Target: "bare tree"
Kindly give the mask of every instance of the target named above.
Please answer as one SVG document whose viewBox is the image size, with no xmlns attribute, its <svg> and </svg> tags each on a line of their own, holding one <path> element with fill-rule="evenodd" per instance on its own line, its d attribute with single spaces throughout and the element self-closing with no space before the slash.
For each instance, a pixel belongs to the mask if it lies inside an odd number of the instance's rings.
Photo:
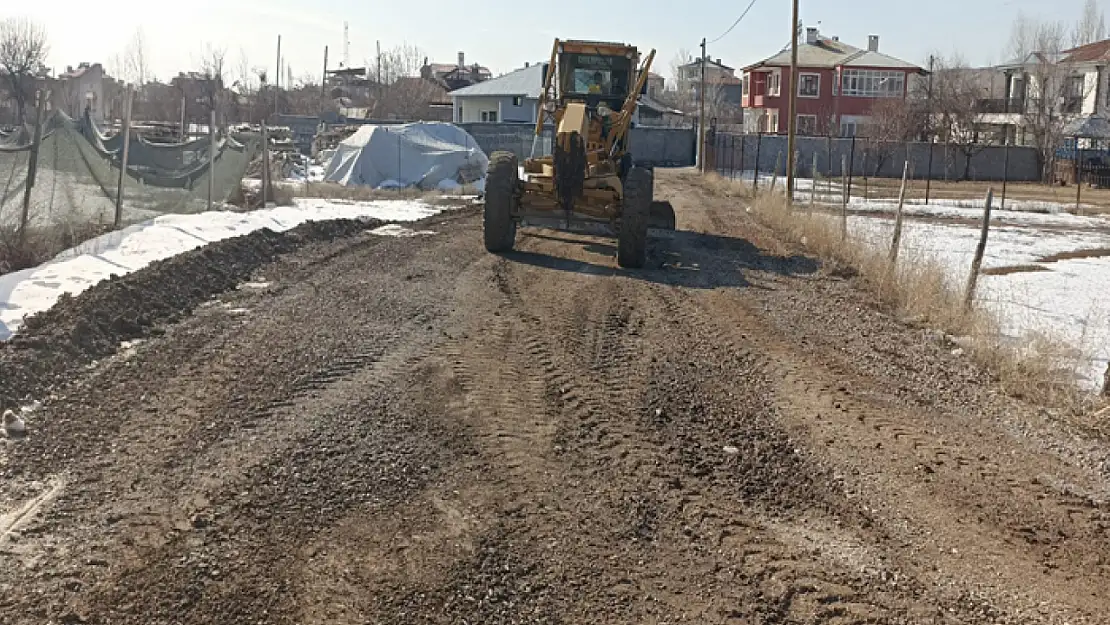
<svg viewBox="0 0 1110 625">
<path fill-rule="evenodd" d="M 142 27 L 137 28 L 125 49 L 122 64 L 124 72 L 119 76 L 141 88 L 150 78 L 148 63 L 148 52 Z"/>
<path fill-rule="evenodd" d="M 889 98 L 878 101 L 872 108 L 868 122 L 863 125 L 861 134 L 869 138 L 871 142 L 871 152 L 874 156 L 874 175 L 878 175 L 884 166 L 898 148 L 918 135 L 925 124 L 923 111 L 912 101 L 899 98 Z"/>
<path fill-rule="evenodd" d="M 203 120 L 207 123 L 210 118 L 210 113 L 215 110 L 218 124 L 222 128 L 226 123 L 226 114 L 221 116 L 222 111 L 221 107 L 225 94 L 226 49 L 218 48 L 208 44 L 200 60 L 200 70 L 196 85 L 198 98 L 203 106 L 205 115 Z"/>
<path fill-rule="evenodd" d="M 1019 16 L 1023 23 L 1022 27 L 1012 29 L 1010 47 L 1021 61 L 1025 94 L 1022 124 L 1027 140 L 1036 150 L 1043 178 L 1046 182 L 1051 180 L 1056 151 L 1063 141 L 1063 128 L 1070 117 L 1080 112 L 1083 101 L 1093 85 L 1088 85 L 1084 77 L 1060 62 L 1066 36 L 1066 27 L 1061 22 L 1038 22 Z"/>
<path fill-rule="evenodd" d="M 36 74 L 42 71 L 49 48 L 45 28 L 26 17 L 11 17 L 0 22 L 0 70 L 5 88 L 16 104 L 18 124 L 24 122 L 27 103 L 34 95 L 34 85 Z"/>
<path fill-rule="evenodd" d="M 1103 40 L 1106 36 L 1106 28 L 1103 14 L 1095 0 L 1086 0 L 1081 16 L 1075 26 L 1071 36 L 1071 47 L 1076 47 Z"/>
<path fill-rule="evenodd" d="M 941 140 L 955 147 L 965 158 L 961 181 L 970 179 L 972 158 L 986 147 L 987 143 L 982 141 L 980 123 L 982 90 L 973 72 L 958 54 L 948 58 L 938 58 L 935 65 L 932 104 L 935 126 Z"/>
<path fill-rule="evenodd" d="M 420 76 L 426 55 L 419 47 L 407 44 L 402 44 L 391 49 L 383 51 L 369 65 L 374 86 L 372 96 L 373 105 L 372 116 L 385 119 L 419 119 L 428 117 L 431 104 L 444 97 L 444 87 Z M 472 68 L 458 68 L 464 72 Z M 380 79 L 377 75 L 380 67 Z"/>
</svg>

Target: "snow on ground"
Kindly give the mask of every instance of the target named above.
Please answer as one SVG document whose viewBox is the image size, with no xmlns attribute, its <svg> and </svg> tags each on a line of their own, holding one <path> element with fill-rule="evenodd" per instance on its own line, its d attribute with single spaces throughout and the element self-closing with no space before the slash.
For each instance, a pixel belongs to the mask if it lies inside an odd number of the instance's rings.
<svg viewBox="0 0 1110 625">
<path fill-rule="evenodd" d="M 417 201 L 393 200 L 363 202 L 346 202 L 308 198 L 296 200 L 295 206 L 270 208 L 248 212 L 216 211 L 194 214 L 161 216 L 88 241 L 77 247 L 63 252 L 52 260 L 37 267 L 0 276 L 0 341 L 10 338 L 22 324 L 24 317 L 50 308 L 62 293 L 77 294 L 114 274 L 124 275 L 142 268 L 153 262 L 214 242 L 266 228 L 276 231 L 285 231 L 305 222 L 335 219 L 374 218 L 386 221 L 413 221 L 436 214 L 443 209 Z M 382 230 L 378 234 L 395 236 L 423 234 L 427 233 L 395 228 Z"/>
<path fill-rule="evenodd" d="M 1044 257 L 1063 252 L 1110 248 L 1110 232 L 1083 230 L 1081 225 L 1070 231 L 1044 230 L 1025 224 L 991 227 L 983 263 L 984 269 L 1034 265 L 1042 267 L 1044 271 L 1022 271 L 1001 275 L 981 275 L 978 282 L 977 302 L 997 314 L 1003 335 L 1019 340 L 1034 335 L 1056 338 L 1078 348 L 1077 373 L 1083 385 L 1096 390 L 1100 388 L 1110 355 L 1110 257 L 1100 257 L 1039 262 Z M 980 234 L 977 226 L 912 220 L 904 223 L 900 262 L 928 259 L 942 263 L 955 285 L 962 286 L 966 282 Z M 849 216 L 849 231 L 853 237 L 884 249 L 889 247 L 893 228 L 892 219 L 867 216 Z M 1070 219 L 1082 224 L 1082 217 L 1060 215 L 1060 219 Z"/>
</svg>

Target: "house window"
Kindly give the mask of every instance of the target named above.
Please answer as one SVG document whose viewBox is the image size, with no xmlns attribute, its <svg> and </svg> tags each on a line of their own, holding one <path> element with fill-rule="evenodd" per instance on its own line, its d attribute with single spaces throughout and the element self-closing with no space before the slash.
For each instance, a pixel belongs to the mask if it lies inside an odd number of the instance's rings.
<svg viewBox="0 0 1110 625">
<path fill-rule="evenodd" d="M 780 96 L 780 92 L 781 74 L 774 72 L 767 75 L 767 95 L 771 97 L 776 97 Z"/>
<path fill-rule="evenodd" d="M 853 137 L 857 135 L 857 122 L 848 122 L 842 121 L 840 127 L 840 136 L 845 137 Z"/>
<path fill-rule="evenodd" d="M 863 70 L 845 69 L 841 81 L 841 94 L 847 96 L 878 98 L 900 98 L 904 96 L 905 76 L 903 72 L 895 71 Z"/>
<path fill-rule="evenodd" d="M 779 124 L 779 114 L 777 110 L 773 110 L 769 112 L 767 119 L 767 125 L 766 132 L 773 133 L 777 133 Z"/>
<path fill-rule="evenodd" d="M 820 75 L 811 73 L 799 73 L 798 92 L 799 97 L 810 97 L 814 98 L 819 97 L 820 85 Z"/>
<path fill-rule="evenodd" d="M 1065 96 L 1072 98 L 1082 98 L 1084 94 L 1085 80 L 1085 76 L 1072 76 L 1067 79 L 1065 87 Z"/>
<path fill-rule="evenodd" d="M 749 74 L 745 73 L 742 78 L 742 96 L 747 97 L 749 94 Z"/>
<path fill-rule="evenodd" d="M 497 122 L 497 111 L 481 111 L 481 122 Z"/>
<path fill-rule="evenodd" d="M 817 117 L 814 115 L 797 115 L 797 133 L 801 135 L 815 135 L 817 128 Z"/>
<path fill-rule="evenodd" d="M 519 107 L 523 105 L 523 100 L 524 100 L 523 96 L 513 96 L 512 101 L 512 105 L 515 107 Z"/>
</svg>

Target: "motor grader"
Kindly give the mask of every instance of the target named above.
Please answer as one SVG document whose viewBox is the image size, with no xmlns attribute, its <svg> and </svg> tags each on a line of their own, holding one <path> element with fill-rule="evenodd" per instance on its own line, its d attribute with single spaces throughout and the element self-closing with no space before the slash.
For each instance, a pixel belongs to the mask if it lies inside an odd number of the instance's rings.
<svg viewBox="0 0 1110 625">
<path fill-rule="evenodd" d="M 520 167 L 513 152 L 493 151 L 487 170 L 484 216 L 484 243 L 489 252 L 500 253 L 512 250 L 518 225 L 535 225 L 567 230 L 589 229 L 590 225 L 599 225 L 602 232 L 617 235 L 617 265 L 637 269 L 646 263 L 648 226 L 674 230 L 675 216 L 670 203 L 653 201 L 653 167 L 637 163 L 629 139 L 639 96 L 645 92 L 646 79 L 656 52 L 652 50 L 642 62 L 636 47 L 621 43 L 556 39 L 545 71 L 543 89 L 539 102 L 532 154 Z M 554 130 L 554 136 L 548 141 L 544 134 Z"/>
</svg>

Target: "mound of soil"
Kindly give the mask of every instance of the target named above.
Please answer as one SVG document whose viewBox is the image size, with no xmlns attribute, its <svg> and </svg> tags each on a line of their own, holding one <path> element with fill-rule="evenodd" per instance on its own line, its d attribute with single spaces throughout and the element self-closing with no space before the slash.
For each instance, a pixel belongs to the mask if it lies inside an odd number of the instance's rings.
<svg viewBox="0 0 1110 625">
<path fill-rule="evenodd" d="M 64 293 L 51 309 L 27 318 L 19 333 L 0 347 L 0 409 L 15 407 L 19 402 L 35 396 L 90 362 L 114 354 L 121 342 L 158 334 L 159 327 L 188 315 L 201 303 L 246 281 L 262 266 L 309 243 L 349 237 L 384 224 L 377 220 L 333 220 L 307 223 L 283 233 L 263 229 L 250 234 L 221 241 L 157 262 L 126 276 L 113 276 L 74 297 Z"/>
</svg>

